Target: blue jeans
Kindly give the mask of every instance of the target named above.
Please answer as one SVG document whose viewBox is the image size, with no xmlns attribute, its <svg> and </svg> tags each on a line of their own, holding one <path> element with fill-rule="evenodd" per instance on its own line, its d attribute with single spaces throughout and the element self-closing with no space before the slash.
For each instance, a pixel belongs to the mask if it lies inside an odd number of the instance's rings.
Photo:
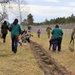
<svg viewBox="0 0 75 75">
<path fill-rule="evenodd" d="M 15 54 L 17 51 L 17 49 L 18 37 L 14 35 L 12 37 L 12 50 Z"/>
<path fill-rule="evenodd" d="M 61 46 L 62 38 L 59 37 L 59 38 L 53 40 L 53 51 L 56 51 L 56 47 L 58 47 L 58 51 L 62 50 L 61 49 Z"/>
<path fill-rule="evenodd" d="M 51 47 L 53 44 L 53 39 L 51 39 L 49 41 Z"/>
</svg>

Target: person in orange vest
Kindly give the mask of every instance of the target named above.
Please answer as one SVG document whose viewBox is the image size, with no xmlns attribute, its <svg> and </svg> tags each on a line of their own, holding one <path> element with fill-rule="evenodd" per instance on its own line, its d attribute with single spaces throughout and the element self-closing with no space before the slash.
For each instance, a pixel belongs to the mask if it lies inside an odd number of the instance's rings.
<svg viewBox="0 0 75 75">
<path fill-rule="evenodd" d="M 21 33 L 18 37 L 18 42 L 20 45 L 21 46 L 22 46 L 22 42 L 20 41 L 22 36 L 22 35 Z"/>
</svg>

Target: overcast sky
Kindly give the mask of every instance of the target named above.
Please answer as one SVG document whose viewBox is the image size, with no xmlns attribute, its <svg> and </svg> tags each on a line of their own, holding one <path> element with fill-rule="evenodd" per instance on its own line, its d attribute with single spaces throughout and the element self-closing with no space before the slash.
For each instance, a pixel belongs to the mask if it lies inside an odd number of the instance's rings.
<svg viewBox="0 0 75 75">
<path fill-rule="evenodd" d="M 72 15 L 70 14 L 74 14 L 75 16 L 75 0 L 26 0 L 27 4 L 30 9 L 30 11 L 29 11 L 33 16 L 35 22 L 41 22 L 46 20 L 44 19 L 48 19 L 48 20 L 59 17 L 66 17 Z"/>
<path fill-rule="evenodd" d="M 72 14 L 74 14 L 75 16 L 75 0 L 24 0 L 22 1 L 26 4 L 22 6 L 21 5 L 21 10 L 23 13 L 22 14 L 22 18 L 25 18 L 27 14 L 31 13 L 33 15 L 34 21 L 35 22 L 42 22 L 46 20 L 44 19 L 49 19 L 47 20 L 53 19 L 59 17 L 67 17 L 71 15 Z M 10 13 L 9 18 L 9 20 L 13 21 L 11 20 L 16 17 L 17 15 L 18 17 L 18 14 L 14 15 L 13 12 L 14 9 L 15 13 L 14 11 L 15 14 L 17 10 L 16 8 L 18 7 L 14 6 L 12 7 L 15 9 L 10 8 L 9 12 L 10 10 L 9 15 Z M 21 1 L 23 0 L 19 0 Z M 10 6 L 12 6 L 11 4 Z"/>
</svg>

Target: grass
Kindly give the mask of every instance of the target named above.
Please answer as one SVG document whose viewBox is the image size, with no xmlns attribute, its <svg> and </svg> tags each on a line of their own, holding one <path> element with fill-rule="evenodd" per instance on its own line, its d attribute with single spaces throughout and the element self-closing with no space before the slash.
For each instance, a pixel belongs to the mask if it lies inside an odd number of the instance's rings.
<svg viewBox="0 0 75 75">
<path fill-rule="evenodd" d="M 10 34 L 7 35 L 6 43 L 3 43 L 1 38 L 0 40 L 0 75 L 44 75 L 43 71 L 40 69 L 37 63 L 37 61 L 34 56 L 29 44 L 28 44 L 24 46 L 18 46 L 18 50 L 16 54 L 12 53 L 11 48 L 11 43 Z"/>
<path fill-rule="evenodd" d="M 11 43 L 10 34 L 7 35 L 6 43 L 3 43 L 1 38 L 0 40 L 0 75 L 44 75 L 43 71 L 40 69 L 37 63 L 37 61 L 34 56 L 29 44 L 26 45 L 21 47 L 22 46 L 18 46 L 18 50 L 16 54 L 13 54 L 11 50 Z M 46 51 L 51 54 L 54 59 L 64 67 L 65 66 L 68 71 L 70 71 L 75 74 L 75 50 L 74 52 L 70 52 L 68 48 L 69 43 L 70 39 L 70 34 L 72 33 L 68 30 L 64 30 L 64 34 L 62 42 L 62 49 L 60 53 L 59 53 L 57 50 L 54 54 L 51 49 L 50 51 L 48 50 L 49 46 L 49 39 L 48 39 L 46 34 L 41 34 L 41 36 L 42 37 L 38 38 L 36 33 L 33 33 L 33 37 L 31 37 L 31 41 L 32 40 L 38 43 L 44 48 L 45 48 Z"/>
<path fill-rule="evenodd" d="M 41 34 L 41 36 L 42 37 L 38 38 L 36 33 L 33 33 L 34 37 L 33 35 L 33 38 L 31 38 L 32 40 L 38 43 L 49 53 L 50 53 L 55 60 L 64 67 L 65 66 L 68 71 L 73 73 L 74 75 L 75 73 L 75 50 L 74 52 L 70 52 L 68 48 L 69 42 L 70 40 L 71 30 L 66 29 L 65 31 L 64 29 L 64 34 L 62 42 L 62 47 L 61 52 L 56 51 L 54 54 L 51 49 L 49 52 L 48 48 L 49 50 L 49 40 L 46 34 Z"/>
</svg>

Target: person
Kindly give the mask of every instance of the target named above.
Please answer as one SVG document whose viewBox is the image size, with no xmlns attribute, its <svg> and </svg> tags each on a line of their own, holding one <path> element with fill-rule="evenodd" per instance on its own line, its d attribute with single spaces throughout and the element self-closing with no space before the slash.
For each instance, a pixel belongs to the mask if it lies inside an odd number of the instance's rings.
<svg viewBox="0 0 75 75">
<path fill-rule="evenodd" d="M 21 38 L 23 43 L 27 43 L 26 42 L 30 43 L 30 40 L 31 34 L 28 34 L 26 29 L 25 31 L 24 29 L 24 33 L 22 34 L 22 38 Z"/>
<path fill-rule="evenodd" d="M 28 27 L 28 32 L 31 33 L 31 26 L 29 24 L 28 26 L 27 29 Z"/>
<path fill-rule="evenodd" d="M 61 28 L 59 28 L 59 24 L 56 24 L 55 28 L 52 30 L 52 34 L 53 44 L 53 52 L 57 51 L 56 50 L 56 47 L 58 47 L 58 51 L 60 52 L 61 50 L 61 46 L 62 40 L 63 32 Z"/>
<path fill-rule="evenodd" d="M 71 37 L 70 44 L 72 41 L 74 45 L 74 39 L 75 35 L 74 37 L 75 33 L 75 25 L 72 30 Z"/>
<path fill-rule="evenodd" d="M 29 34 L 27 34 L 26 39 L 27 42 L 30 43 L 31 43 L 30 39 L 31 35 Z"/>
<path fill-rule="evenodd" d="M 46 29 L 46 33 L 47 31 L 48 38 L 50 38 L 50 34 L 52 29 L 49 24 L 47 28 Z"/>
<path fill-rule="evenodd" d="M 12 50 L 15 54 L 17 52 L 17 48 L 18 44 L 17 46 L 18 41 L 18 37 L 21 33 L 21 28 L 19 24 L 18 25 L 18 20 L 17 17 L 11 25 L 10 28 L 11 35 L 12 45 Z"/>
<path fill-rule="evenodd" d="M 21 39 L 23 43 L 27 43 L 26 42 L 27 31 L 25 29 L 22 33 L 22 35 Z"/>
<path fill-rule="evenodd" d="M 22 35 L 21 33 L 18 37 L 18 42 L 20 45 L 21 47 L 22 45 L 21 39 Z"/>
<path fill-rule="evenodd" d="M 52 34 L 51 34 L 49 42 L 50 46 L 49 45 L 49 49 L 50 51 L 51 47 L 53 44 Z"/>
<path fill-rule="evenodd" d="M 40 36 L 41 32 L 39 28 L 37 32 L 38 38 L 40 38 Z"/>
<path fill-rule="evenodd" d="M 6 41 L 6 37 L 8 33 L 9 28 L 6 21 L 4 21 L 1 27 L 2 39 L 3 37 L 3 43 L 7 42 Z"/>
</svg>

